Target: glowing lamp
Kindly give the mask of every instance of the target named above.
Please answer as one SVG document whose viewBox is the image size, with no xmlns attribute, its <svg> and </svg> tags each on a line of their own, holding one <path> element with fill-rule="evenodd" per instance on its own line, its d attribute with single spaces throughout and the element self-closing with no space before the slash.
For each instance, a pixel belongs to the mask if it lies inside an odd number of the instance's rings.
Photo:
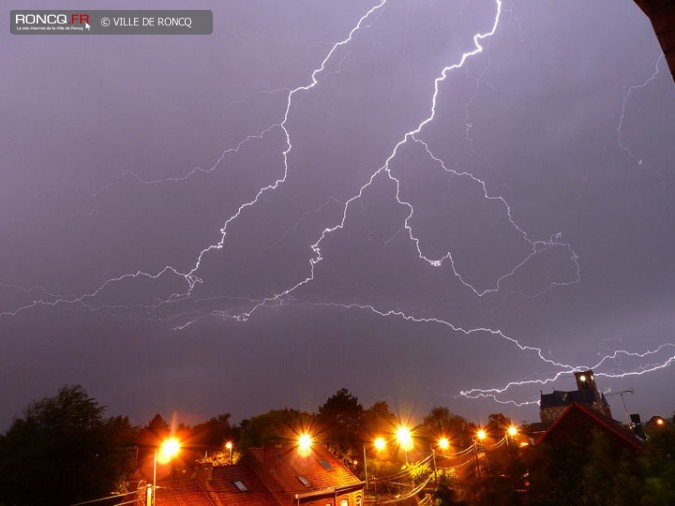
<svg viewBox="0 0 675 506">
<path fill-rule="evenodd" d="M 303 452 L 308 452 L 311 447 L 313 442 L 312 438 L 309 434 L 305 433 L 302 433 L 298 438 L 298 446 L 300 451 Z"/>
<path fill-rule="evenodd" d="M 157 459 L 161 464 L 165 464 L 169 462 L 173 457 L 179 453 L 180 449 L 180 442 L 175 438 L 169 438 L 164 441 L 159 448 Z"/>
<path fill-rule="evenodd" d="M 401 447 L 407 450 L 412 447 L 412 436 L 410 430 L 406 427 L 401 426 L 397 429 L 396 433 L 396 437 Z"/>
<path fill-rule="evenodd" d="M 374 441 L 374 445 L 377 450 L 382 450 L 386 447 L 386 443 L 384 438 L 382 437 L 377 437 Z"/>
</svg>

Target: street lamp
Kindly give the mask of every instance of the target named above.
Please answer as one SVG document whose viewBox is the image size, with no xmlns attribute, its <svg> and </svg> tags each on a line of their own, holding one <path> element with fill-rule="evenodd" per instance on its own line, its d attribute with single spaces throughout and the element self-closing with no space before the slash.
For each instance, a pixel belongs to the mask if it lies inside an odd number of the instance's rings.
<svg viewBox="0 0 675 506">
<path fill-rule="evenodd" d="M 225 446 L 229 451 L 229 458 L 230 466 L 233 462 L 232 456 L 233 448 L 233 443 L 230 441 L 228 441 Z"/>
<path fill-rule="evenodd" d="M 478 453 L 478 442 L 483 442 L 487 437 L 487 432 L 481 427 L 476 433 L 473 445 L 475 461 L 476 473 L 476 477 L 480 477 L 481 474 L 480 469 Z"/>
<path fill-rule="evenodd" d="M 304 456 L 308 455 L 310 450 L 313 443 L 312 436 L 307 432 L 299 434 L 297 442 L 298 446 L 298 450 L 301 455 Z"/>
<path fill-rule="evenodd" d="M 405 459 L 407 465 L 408 462 L 408 451 L 412 446 L 412 437 L 410 429 L 404 426 L 400 426 L 396 431 L 396 437 L 400 446 L 404 449 L 405 455 Z"/>
<path fill-rule="evenodd" d="M 511 438 L 516 439 L 514 438 L 518 435 L 518 431 L 517 427 L 512 424 L 508 427 L 507 431 L 506 442 L 507 446 L 509 446 L 509 439 Z"/>
<path fill-rule="evenodd" d="M 377 437 L 374 441 L 374 447 L 379 451 L 383 450 L 386 446 L 386 442 L 384 438 L 382 437 Z"/>
<path fill-rule="evenodd" d="M 449 440 L 443 436 L 438 439 L 437 444 L 438 448 L 442 450 L 447 450 L 450 445 Z M 438 483 L 438 472 L 437 468 L 435 448 L 431 447 L 433 465 L 434 469 L 434 483 Z"/>
<path fill-rule="evenodd" d="M 157 487 L 156 483 L 157 465 L 158 459 L 161 464 L 167 464 L 180 450 L 180 442 L 175 438 L 168 438 L 160 445 L 155 447 L 154 451 L 153 468 L 153 478 L 152 491 L 150 496 L 148 496 L 148 506 L 155 506 L 156 502 L 156 493 Z"/>
<path fill-rule="evenodd" d="M 373 446 L 377 452 L 384 450 L 386 446 L 386 440 L 382 437 L 377 436 L 373 441 Z M 366 489 L 367 491 L 369 486 L 368 471 L 368 465 L 366 447 L 364 443 L 363 447 L 364 469 L 364 474 L 366 485 Z"/>
</svg>

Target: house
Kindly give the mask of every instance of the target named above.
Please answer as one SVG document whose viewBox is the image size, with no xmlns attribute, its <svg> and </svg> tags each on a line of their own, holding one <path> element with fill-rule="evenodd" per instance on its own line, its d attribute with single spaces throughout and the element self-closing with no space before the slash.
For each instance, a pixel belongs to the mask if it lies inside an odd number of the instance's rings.
<svg viewBox="0 0 675 506">
<path fill-rule="evenodd" d="M 252 449 L 247 456 L 247 462 L 265 484 L 269 491 L 277 497 L 281 504 L 287 504 L 327 506 L 362 506 L 364 484 L 340 461 L 324 448 L 315 446 L 305 455 L 300 453 L 295 447 L 285 447 L 269 445 L 261 449 Z"/>
<path fill-rule="evenodd" d="M 577 390 L 573 391 L 558 391 L 554 390 L 551 394 L 545 394 L 541 393 L 540 402 L 540 417 L 542 424 L 550 424 L 556 421 L 568 407 L 574 403 L 581 405 L 593 410 L 598 413 L 611 419 L 611 411 L 608 403 L 604 395 L 598 391 L 595 381 L 595 377 L 592 370 L 589 369 L 584 371 L 576 372 L 575 377 L 577 386 Z"/>
<path fill-rule="evenodd" d="M 579 403 L 571 403 L 534 445 L 529 447 L 525 456 L 527 470 L 525 483 L 528 500 L 535 504 L 639 504 L 643 490 L 638 482 L 632 479 L 638 469 L 639 457 L 644 453 L 645 443 L 634 435 L 630 430 L 618 422 L 590 407 Z"/>
<path fill-rule="evenodd" d="M 567 445 L 572 441 L 581 446 L 589 447 L 592 441 L 594 431 L 598 431 L 604 435 L 612 446 L 630 451 L 642 450 L 645 445 L 644 441 L 635 436 L 633 432 L 618 422 L 588 406 L 574 402 L 565 408 L 561 415 L 538 440 L 537 444 Z"/>
<path fill-rule="evenodd" d="M 293 506 L 362 506 L 364 502 L 364 484 L 340 461 L 324 448 L 314 447 L 302 454 L 293 446 L 268 445 L 264 448 L 250 449 L 236 465 L 202 468 L 191 478 L 173 478 L 161 482 L 157 495 L 157 506 Z"/>
</svg>

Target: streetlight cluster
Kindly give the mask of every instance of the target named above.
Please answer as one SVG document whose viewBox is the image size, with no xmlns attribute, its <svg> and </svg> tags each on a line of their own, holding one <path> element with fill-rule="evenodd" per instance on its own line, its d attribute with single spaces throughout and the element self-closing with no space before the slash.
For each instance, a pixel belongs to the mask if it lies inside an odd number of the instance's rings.
<svg viewBox="0 0 675 506">
<path fill-rule="evenodd" d="M 166 464 L 180 452 L 181 444 L 179 440 L 173 437 L 167 439 L 155 448 L 154 453 L 152 486 L 148 488 L 148 506 L 155 506 L 157 485 L 156 486 L 157 463 Z M 414 447 L 412 430 L 404 425 L 400 425 L 394 432 L 394 439 L 398 445 L 405 453 L 406 464 L 408 461 L 408 451 Z M 303 432 L 298 434 L 297 441 L 298 451 L 303 455 L 308 455 L 314 442 L 310 433 Z M 378 435 L 373 441 L 374 448 L 379 451 L 384 450 L 387 446 L 387 438 Z M 442 450 L 446 450 L 451 446 L 448 437 L 442 436 L 436 440 L 436 447 Z M 488 437 L 485 429 L 479 428 L 475 433 L 476 440 L 482 442 Z M 509 437 L 514 438 L 518 433 L 518 429 L 512 425 L 507 428 L 506 435 L 507 443 Z M 233 444 L 229 442 L 225 445 L 230 452 L 230 463 L 232 463 L 232 452 Z M 364 445 L 364 465 L 366 465 L 366 454 Z"/>
<path fill-rule="evenodd" d="M 405 425 L 400 425 L 395 429 L 393 438 L 389 439 L 382 436 L 378 436 L 373 439 L 372 445 L 378 452 L 386 449 L 389 441 L 395 441 L 405 453 L 407 463 L 408 451 L 414 447 L 413 436 L 413 431 Z M 313 437 L 307 432 L 303 432 L 297 435 L 297 443 L 298 451 L 302 454 L 308 454 L 314 442 Z M 449 449 L 451 445 L 450 440 L 445 436 L 440 436 L 436 441 L 436 448 L 443 450 Z M 505 437 L 508 443 L 509 438 L 514 439 L 518 434 L 518 428 L 514 425 L 510 425 L 506 430 Z M 482 442 L 489 437 L 487 431 L 481 427 L 475 432 L 475 441 Z"/>
</svg>

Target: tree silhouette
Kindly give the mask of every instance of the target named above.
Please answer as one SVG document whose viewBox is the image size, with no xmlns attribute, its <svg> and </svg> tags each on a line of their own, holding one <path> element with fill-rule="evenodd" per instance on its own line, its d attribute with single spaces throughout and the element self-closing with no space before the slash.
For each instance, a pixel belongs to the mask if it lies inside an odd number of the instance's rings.
<svg viewBox="0 0 675 506">
<path fill-rule="evenodd" d="M 356 396 L 352 395 L 346 388 L 341 388 L 318 409 L 318 420 L 323 429 L 324 439 L 344 454 L 349 456 L 359 454 L 360 443 L 358 439 L 363 415 L 363 409 Z"/>
<path fill-rule="evenodd" d="M 0 503 L 31 505 L 65 505 L 109 494 L 125 471 L 128 456 L 119 445 L 119 440 L 112 435 L 122 426 L 128 427 L 128 420 L 121 418 L 103 420 L 104 408 L 80 386 L 63 386 L 56 396 L 42 399 L 29 406 L 22 417 L 15 420 L 8 431 L 0 439 Z"/>
</svg>

